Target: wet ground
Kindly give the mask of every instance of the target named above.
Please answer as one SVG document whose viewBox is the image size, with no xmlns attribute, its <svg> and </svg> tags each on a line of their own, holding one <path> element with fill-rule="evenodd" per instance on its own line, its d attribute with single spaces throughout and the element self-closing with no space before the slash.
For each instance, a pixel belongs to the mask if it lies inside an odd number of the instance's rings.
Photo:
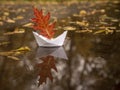
<svg viewBox="0 0 120 90">
<path fill-rule="evenodd" d="M 11 3 L 5 4 L 0 3 L 0 64 L 0 90 L 120 90 L 120 41 L 120 1 L 106 2 L 102 2 L 76 2 L 72 3 L 50 4 L 36 4 L 32 3 L 20 4 Z M 46 12 L 50 11 L 51 15 L 51 19 L 57 21 L 56 28 L 58 34 L 62 33 L 66 29 L 68 33 L 65 44 L 63 47 L 50 48 L 46 48 L 38 47 L 36 43 L 35 39 L 32 33 L 33 29 L 31 27 L 32 23 L 30 19 L 33 17 L 33 10 L 32 6 L 36 6 L 40 9 L 42 8 Z"/>
</svg>

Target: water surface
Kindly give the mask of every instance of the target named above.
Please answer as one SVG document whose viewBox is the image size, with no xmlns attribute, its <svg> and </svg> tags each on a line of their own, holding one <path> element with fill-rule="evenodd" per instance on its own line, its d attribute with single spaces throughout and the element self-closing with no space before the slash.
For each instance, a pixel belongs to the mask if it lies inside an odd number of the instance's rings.
<svg viewBox="0 0 120 90">
<path fill-rule="evenodd" d="M 2 10 L 6 6 L 8 7 L 3 10 L 0 14 L 3 19 L 4 14 L 2 13 L 10 11 L 10 18 L 16 17 L 19 13 L 26 18 L 23 20 L 19 20 L 14 23 L 8 23 L 3 20 L 0 21 L 4 23 L 0 27 L 0 52 L 6 52 L 17 49 L 21 47 L 27 47 L 31 50 L 26 49 L 17 53 L 22 52 L 21 54 L 16 56 L 19 60 L 14 59 L 8 55 L 15 55 L 7 53 L 7 56 L 1 55 L 0 58 L 0 86 L 1 90 L 59 90 L 115 90 L 119 90 L 120 86 L 120 67 L 119 69 L 120 63 L 120 35 L 119 31 L 120 27 L 120 12 L 119 7 L 120 3 L 116 1 L 117 2 L 86 2 L 76 3 L 68 5 L 64 4 L 57 5 L 53 5 L 48 9 L 49 5 L 44 6 L 47 10 L 51 9 L 52 15 L 58 18 L 57 27 L 56 25 L 57 34 L 63 33 L 63 30 L 68 30 L 68 33 L 64 47 L 52 48 L 46 48 L 38 47 L 32 32 L 33 29 L 26 27 L 21 26 L 29 22 L 29 18 L 33 17 L 33 14 L 30 15 L 31 5 L 2 5 L 1 8 Z M 12 31 L 16 28 L 25 28 L 25 33 L 22 34 L 4 35 L 2 34 L 4 33 Z M 15 13 L 14 8 L 20 12 Z M 6 44 L 2 44 L 2 42 L 9 42 Z M 46 79 L 46 74 L 49 78 Z M 26 12 L 23 11 L 25 7 Z M 45 82 L 46 80 L 46 84 L 41 82 Z M 38 88 L 38 83 L 40 85 Z M 40 76 L 42 77 L 40 80 Z M 55 9 L 58 8 L 58 12 L 57 9 Z"/>
</svg>

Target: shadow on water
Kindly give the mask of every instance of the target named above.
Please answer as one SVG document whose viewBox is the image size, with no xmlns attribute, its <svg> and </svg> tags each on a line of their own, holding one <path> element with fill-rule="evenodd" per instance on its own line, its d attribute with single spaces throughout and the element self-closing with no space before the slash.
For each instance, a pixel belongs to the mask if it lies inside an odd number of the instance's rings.
<svg viewBox="0 0 120 90">
<path fill-rule="evenodd" d="M 7 31 L 0 30 L 0 67 L 0 89 L 3 90 L 60 90 L 115 90 L 119 90 L 120 86 L 120 57 L 119 52 L 120 54 L 120 36 L 119 32 L 120 26 L 120 16 L 119 18 L 120 12 L 119 8 L 120 2 L 108 2 L 100 3 L 102 2 L 93 3 L 82 3 L 72 4 L 68 6 L 64 5 L 64 7 L 57 10 L 65 10 L 69 9 L 67 14 L 64 13 L 66 12 L 60 13 L 67 15 L 63 18 L 59 17 L 57 26 L 59 26 L 58 30 L 60 34 L 63 29 L 69 30 L 65 45 L 63 47 L 53 48 L 46 48 L 38 47 L 32 33 L 32 29 L 25 28 L 26 32 L 21 34 L 5 35 L 5 36 L 1 34 L 7 32 Z M 27 45 L 30 49 L 29 51 L 25 51 L 22 47 Z M 78 14 L 82 9 L 82 16 Z M 113 32 L 109 34 L 109 30 L 113 30 Z M 104 31 L 96 31 L 101 29 Z M 9 43 L 1 43 L 4 41 Z M 51 6 L 54 7 L 60 8 L 56 6 Z M 71 12 L 75 12 L 72 15 Z M 68 28 L 65 26 L 71 26 Z M 92 32 L 88 30 L 93 30 Z M 65 17 L 69 15 L 69 17 Z M 62 5 L 59 6 L 62 7 Z"/>
</svg>

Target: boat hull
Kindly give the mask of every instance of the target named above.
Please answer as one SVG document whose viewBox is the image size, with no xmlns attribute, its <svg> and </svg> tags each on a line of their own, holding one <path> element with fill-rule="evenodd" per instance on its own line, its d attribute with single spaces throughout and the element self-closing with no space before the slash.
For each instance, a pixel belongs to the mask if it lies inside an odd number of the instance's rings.
<svg viewBox="0 0 120 90">
<path fill-rule="evenodd" d="M 43 36 L 38 34 L 38 33 L 33 31 L 33 34 L 38 45 L 38 46 L 45 47 L 56 47 L 63 46 L 65 40 L 66 34 L 67 36 L 67 31 L 64 31 L 62 34 L 55 38 L 51 39 L 47 39 L 47 38 Z"/>
</svg>

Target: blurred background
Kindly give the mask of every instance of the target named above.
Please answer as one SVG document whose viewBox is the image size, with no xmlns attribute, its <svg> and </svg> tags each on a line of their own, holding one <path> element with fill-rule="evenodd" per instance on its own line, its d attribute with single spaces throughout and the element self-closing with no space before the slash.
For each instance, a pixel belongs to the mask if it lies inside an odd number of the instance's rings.
<svg viewBox="0 0 120 90">
<path fill-rule="evenodd" d="M 120 1 L 118 0 L 59 0 L 0 0 L 0 90 L 120 90 L 120 54 Z M 55 28 L 56 32 L 56 36 L 60 34 L 64 31 L 69 31 L 66 38 L 65 43 L 61 50 L 58 46 L 58 48 L 44 48 L 38 47 L 32 32 L 33 30 L 32 25 L 33 27 L 33 23 L 30 19 L 34 17 L 33 6 L 39 9 L 43 9 L 44 15 L 49 11 L 51 16 L 50 18 L 50 22 L 56 21 L 56 25 Z"/>
</svg>

